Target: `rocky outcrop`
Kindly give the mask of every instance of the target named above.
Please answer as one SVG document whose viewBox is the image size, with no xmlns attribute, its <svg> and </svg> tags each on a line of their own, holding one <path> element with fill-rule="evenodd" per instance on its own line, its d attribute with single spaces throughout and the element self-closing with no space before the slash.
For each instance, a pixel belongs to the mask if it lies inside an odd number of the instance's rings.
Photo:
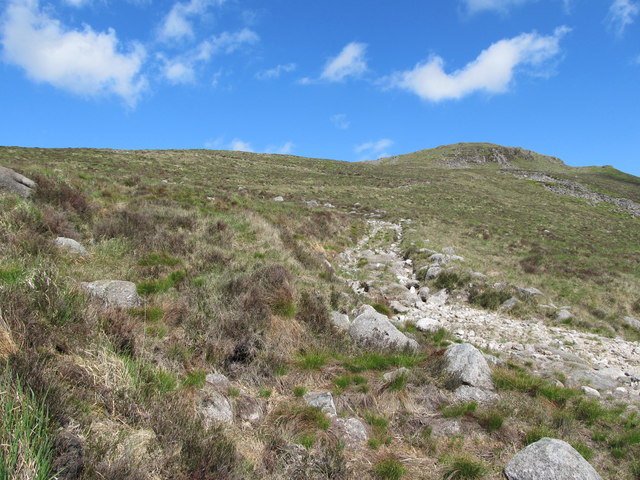
<svg viewBox="0 0 640 480">
<path fill-rule="evenodd" d="M 329 392 L 311 392 L 304 395 L 304 399 L 307 405 L 320 409 L 324 413 L 330 416 L 336 416 L 337 414 L 336 408 L 334 403 L 332 394 Z"/>
<path fill-rule="evenodd" d="M 114 280 L 99 280 L 92 282 L 82 282 L 81 286 L 84 291 L 88 293 L 91 298 L 96 300 L 106 306 L 112 306 L 124 308 L 133 308 L 142 305 L 142 300 L 138 294 L 136 286 L 133 282 Z"/>
<path fill-rule="evenodd" d="M 374 311 L 368 311 L 358 316 L 351 324 L 349 328 L 349 333 L 353 340 L 358 344 L 365 347 L 377 349 L 402 348 L 409 348 L 413 350 L 417 350 L 419 345 L 415 340 L 409 338 L 401 332 L 391 323 L 387 317 Z"/>
<path fill-rule="evenodd" d="M 6 191 L 20 196 L 24 198 L 29 198 L 32 194 L 36 187 L 36 183 L 28 178 L 8 168 L 2 167 L 0 165 L 0 191 Z"/>
<path fill-rule="evenodd" d="M 603 480 L 590 464 L 569 444 L 560 440 L 549 438 L 543 438 L 528 446 L 513 457 L 506 466 L 504 471 L 506 476 L 509 480 Z"/>
</svg>

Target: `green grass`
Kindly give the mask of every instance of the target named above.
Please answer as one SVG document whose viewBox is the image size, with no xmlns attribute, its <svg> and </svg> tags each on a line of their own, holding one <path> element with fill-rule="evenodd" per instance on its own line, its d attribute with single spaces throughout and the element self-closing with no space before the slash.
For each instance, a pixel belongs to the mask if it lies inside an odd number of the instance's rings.
<svg viewBox="0 0 640 480">
<path fill-rule="evenodd" d="M 23 383 L 20 377 L 13 375 L 9 369 L 5 368 L 0 379 L 0 415 L 2 416 L 0 424 L 0 480 L 9 480 L 23 478 L 33 480 L 47 480 L 55 478 L 51 469 L 53 446 L 50 434 L 48 413 L 44 404 L 44 399 L 37 398 L 33 391 Z"/>
<path fill-rule="evenodd" d="M 399 480 L 405 475 L 407 471 L 401 461 L 395 458 L 387 458 L 377 462 L 373 467 L 373 473 L 375 478 L 382 480 Z"/>
<path fill-rule="evenodd" d="M 445 418 L 459 418 L 464 416 L 469 415 L 476 411 L 477 407 L 477 402 L 470 402 L 466 403 L 456 404 L 444 406 L 440 409 L 442 414 Z"/>
<path fill-rule="evenodd" d="M 487 473 L 487 467 L 480 461 L 467 457 L 456 457 L 447 461 L 443 474 L 443 480 L 461 480 L 465 479 L 470 480 L 482 479 Z"/>
<path fill-rule="evenodd" d="M 396 368 L 400 367 L 411 368 L 415 366 L 423 360 L 423 356 L 409 353 L 389 354 L 371 352 L 367 352 L 351 358 L 345 359 L 343 362 L 344 367 L 351 372 L 356 373 L 372 370 L 380 371 L 389 369 L 394 367 Z"/>
<path fill-rule="evenodd" d="M 175 271 L 170 274 L 164 279 L 142 281 L 137 284 L 137 290 L 140 295 L 148 295 L 165 292 L 181 283 L 186 277 L 186 272 L 182 271 Z"/>
<path fill-rule="evenodd" d="M 298 367 L 304 370 L 319 370 L 326 365 L 327 361 L 327 354 L 320 352 L 306 352 L 298 355 L 297 363 Z"/>
<path fill-rule="evenodd" d="M 191 387 L 196 389 L 200 389 L 205 386 L 206 376 L 206 371 L 202 370 L 195 370 L 190 372 L 183 378 L 182 383 L 183 387 Z"/>
<path fill-rule="evenodd" d="M 23 274 L 23 269 L 16 267 L 11 268 L 0 268 L 0 284 L 11 285 L 15 284 L 22 278 Z"/>
<path fill-rule="evenodd" d="M 360 391 L 368 391 L 368 379 L 360 375 L 350 375 L 348 374 L 333 378 L 333 382 L 336 387 L 336 392 L 340 393 L 351 386 L 358 386 Z"/>
<path fill-rule="evenodd" d="M 145 256 L 145 257 L 138 261 L 138 265 L 146 267 L 161 266 L 174 266 L 180 263 L 180 260 L 176 258 L 171 256 L 165 252 L 151 252 Z"/>
<path fill-rule="evenodd" d="M 392 310 L 386 305 L 381 303 L 374 303 L 370 305 L 377 311 L 377 312 L 386 316 L 391 317 L 393 314 Z"/>
</svg>

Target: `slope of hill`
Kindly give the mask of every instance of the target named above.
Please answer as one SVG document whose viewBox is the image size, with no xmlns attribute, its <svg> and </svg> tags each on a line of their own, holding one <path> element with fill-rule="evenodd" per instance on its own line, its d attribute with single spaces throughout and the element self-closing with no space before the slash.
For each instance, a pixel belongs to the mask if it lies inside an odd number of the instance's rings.
<svg viewBox="0 0 640 480">
<path fill-rule="evenodd" d="M 518 448 L 548 435 L 568 441 L 606 478 L 635 479 L 640 475 L 638 417 L 640 314 L 640 179 L 608 167 L 572 168 L 549 156 L 488 144 L 459 144 L 371 162 L 352 163 L 287 156 L 199 150 L 139 151 L 0 147 L 0 166 L 11 168 L 38 183 L 30 199 L 0 191 L 0 356 L 7 364 L 3 377 L 0 478 L 49 478 L 60 469 L 59 479 L 386 478 L 503 478 L 502 470 Z M 465 340 L 495 354 L 492 381 L 499 395 L 459 399 L 444 371 L 444 348 Z M 354 320 L 370 303 L 419 346 L 417 350 L 372 350 L 335 325 L 338 311 Z M 15 411 L 37 412 L 34 430 L 23 431 L 8 420 Z M 98 299 L 109 290 L 128 301 L 120 306 Z M 58 236 L 77 240 L 87 251 L 78 253 L 70 241 L 53 242 Z M 586 396 L 580 386 L 597 388 L 600 400 Z M 418 328 L 421 319 L 437 320 L 438 328 Z M 128 281 L 132 284 L 91 283 L 104 280 Z M 332 397 L 307 395 L 313 392 L 332 392 Z"/>
</svg>

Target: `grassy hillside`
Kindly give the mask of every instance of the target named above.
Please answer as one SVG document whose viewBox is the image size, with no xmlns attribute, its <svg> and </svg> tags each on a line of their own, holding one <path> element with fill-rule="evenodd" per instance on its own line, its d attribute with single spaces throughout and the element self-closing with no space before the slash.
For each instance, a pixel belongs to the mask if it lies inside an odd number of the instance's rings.
<svg viewBox="0 0 640 480">
<path fill-rule="evenodd" d="M 488 274 L 490 281 L 542 289 L 548 303 L 574 306 L 574 326 L 612 336 L 639 337 L 619 322 L 624 315 L 640 315 L 640 220 L 605 203 L 596 204 L 550 192 L 541 183 L 512 176 L 514 170 L 536 171 L 582 184 L 595 191 L 640 202 L 640 179 L 610 168 L 570 168 L 556 159 L 516 149 L 470 144 L 444 147 L 374 162 L 352 163 L 287 156 L 199 150 L 142 151 L 0 148 L 0 163 L 36 181 L 40 187 L 30 201 L 0 192 L 0 358 L 10 361 L 3 377 L 4 404 L 39 412 L 36 420 L 42 439 L 20 440 L 21 478 L 36 478 L 37 466 L 69 469 L 70 447 L 55 434 L 61 427 L 84 438 L 82 479 L 160 479 L 280 478 L 292 442 L 309 448 L 306 478 L 351 478 L 349 472 L 360 471 L 372 478 L 399 478 L 408 467 L 408 478 L 442 478 L 442 469 L 466 459 L 464 452 L 476 453 L 487 478 L 498 478 L 508 452 L 505 446 L 545 432 L 531 430 L 536 421 L 575 439 L 585 452 L 599 448 L 591 436 L 596 430 L 614 445 L 597 454 L 598 464 L 615 478 L 639 478 L 634 461 L 638 442 L 621 438 L 638 423 L 620 420 L 623 410 L 592 411 L 568 389 L 547 396 L 547 386 L 514 367 L 501 373 L 512 397 L 497 409 L 446 413 L 470 420 L 483 439 L 481 448 L 473 436 L 437 441 L 407 416 L 417 394 L 401 385 L 391 388 L 380 378 L 383 372 L 403 365 L 421 371 L 412 379 L 422 392 L 439 378 L 432 372 L 447 333 L 421 338 L 426 348 L 414 356 L 403 352 L 377 357 L 357 348 L 330 328 L 329 311 L 348 311 L 362 302 L 336 274 L 340 254 L 367 232 L 366 219 L 412 220 L 400 247 L 419 265 L 419 249 L 453 246 L 470 268 Z M 205 428 L 194 412 L 209 372 L 226 373 L 235 383 L 225 392 L 238 408 L 251 397 L 268 412 L 261 425 Z M 367 452 L 347 453 L 327 431 L 326 419 L 300 401 L 303 393 L 321 387 L 344 393 L 342 406 L 366 419 L 373 433 Z M 98 308 L 86 299 L 78 283 L 104 279 L 133 281 L 144 300 L 142 307 L 127 310 Z M 52 241 L 57 235 L 76 239 L 91 252 L 87 258 L 57 250 Z M 540 401 L 529 416 L 514 413 L 533 396 Z M 509 169 L 488 160 L 495 150 L 509 162 Z M 517 314 L 545 316 L 543 311 L 529 305 Z M 6 428 L 3 434 L 3 459 L 9 458 L 6 448 L 12 441 Z M 506 417 L 512 419 L 507 429 L 493 428 Z M 5 464 L 0 479 L 13 477 Z"/>
</svg>

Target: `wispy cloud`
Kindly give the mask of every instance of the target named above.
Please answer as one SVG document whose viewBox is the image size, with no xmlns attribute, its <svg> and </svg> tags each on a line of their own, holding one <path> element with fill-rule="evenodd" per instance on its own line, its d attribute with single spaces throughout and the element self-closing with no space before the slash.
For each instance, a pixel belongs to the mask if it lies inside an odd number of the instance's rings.
<svg viewBox="0 0 640 480">
<path fill-rule="evenodd" d="M 237 138 L 234 138 L 228 147 L 230 150 L 237 151 L 250 152 L 254 152 L 254 150 L 252 146 L 247 142 L 241 140 Z"/>
<path fill-rule="evenodd" d="M 333 115 L 330 119 L 336 128 L 344 130 L 348 129 L 350 126 L 350 122 L 348 119 L 346 114 L 337 114 Z"/>
<path fill-rule="evenodd" d="M 225 0 L 191 0 L 187 2 L 178 2 L 174 4 L 169 12 L 163 20 L 159 30 L 159 36 L 162 41 L 173 41 L 194 37 L 193 26 L 190 18 L 199 16 L 206 12 L 209 7 L 222 5 Z"/>
<path fill-rule="evenodd" d="M 485 50 L 474 60 L 461 69 L 450 73 L 444 72 L 444 61 L 441 57 L 433 55 L 426 63 L 420 63 L 410 70 L 393 74 L 388 80 L 390 86 L 404 89 L 416 94 L 423 99 L 435 102 L 452 99 L 459 99 L 477 91 L 492 93 L 501 93 L 507 91 L 518 67 L 526 66 L 538 71 L 546 62 L 560 53 L 560 41 L 565 34 L 570 31 L 567 27 L 559 27 L 550 36 L 543 36 L 536 33 L 522 34 L 513 38 L 498 41 Z"/>
<path fill-rule="evenodd" d="M 463 4 L 465 5 L 467 11 L 472 14 L 478 12 L 492 10 L 504 13 L 511 7 L 523 4 L 532 0 L 463 0 Z"/>
<path fill-rule="evenodd" d="M 211 60 L 214 55 L 221 54 L 231 54 L 242 48 L 253 45 L 259 41 L 259 36 L 251 30 L 245 28 L 237 32 L 224 32 L 220 34 L 202 42 L 193 49 L 181 55 L 171 58 L 161 53 L 157 54 L 157 58 L 162 62 L 161 70 L 165 78 L 170 82 L 176 84 L 193 83 L 196 78 L 196 71 L 199 64 L 205 64 Z"/>
<path fill-rule="evenodd" d="M 610 28 L 619 36 L 623 34 L 627 27 L 632 24 L 640 13 L 640 2 L 632 0 L 614 0 L 610 7 L 607 19 L 607 22 Z"/>
<path fill-rule="evenodd" d="M 360 155 L 359 160 L 371 160 L 388 156 L 390 155 L 386 151 L 394 142 L 388 138 L 385 138 L 375 141 L 366 142 L 362 144 L 358 145 L 354 148 L 355 153 Z"/>
<path fill-rule="evenodd" d="M 289 141 L 280 146 L 269 146 L 265 149 L 265 153 L 272 153 L 286 155 L 290 154 L 295 146 L 293 142 Z"/>
<path fill-rule="evenodd" d="M 280 64 L 273 68 L 256 73 L 256 77 L 260 80 L 264 80 L 273 79 L 279 78 L 283 73 L 288 73 L 294 71 L 298 66 L 294 63 L 289 63 L 285 64 Z"/>
<path fill-rule="evenodd" d="M 141 71 L 146 55 L 145 49 L 139 44 L 132 44 L 125 50 L 119 41 L 114 30 L 109 28 L 106 32 L 97 32 L 86 25 L 83 30 L 73 30 L 66 27 L 59 21 L 40 11 L 38 0 L 14 0 L 9 3 L 0 31 L 5 61 L 21 67 L 32 80 L 39 82 L 46 82 L 58 88 L 84 96 L 118 95 L 130 106 L 134 106 L 147 86 L 147 82 Z"/>
<path fill-rule="evenodd" d="M 338 82 L 344 81 L 347 77 L 355 77 L 364 73 L 367 69 L 367 65 L 365 55 L 367 46 L 363 43 L 352 42 L 345 46 L 337 56 L 328 60 L 320 77 L 323 81 Z"/>
<path fill-rule="evenodd" d="M 91 3 L 92 0 L 64 0 L 64 3 L 79 8 Z"/>
</svg>

